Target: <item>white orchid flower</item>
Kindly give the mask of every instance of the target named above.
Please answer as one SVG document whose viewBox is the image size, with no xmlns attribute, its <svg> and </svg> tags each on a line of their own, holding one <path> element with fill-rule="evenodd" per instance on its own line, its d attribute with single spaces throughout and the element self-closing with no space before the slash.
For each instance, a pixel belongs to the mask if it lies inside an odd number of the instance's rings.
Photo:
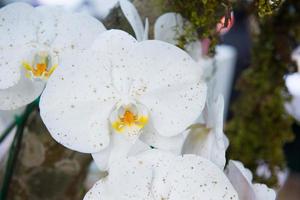
<svg viewBox="0 0 300 200">
<path fill-rule="evenodd" d="M 217 99 L 213 99 L 212 95 L 208 95 L 210 98 L 207 99 L 206 106 L 204 110 L 205 125 L 199 124 L 192 125 L 192 126 L 183 146 L 182 153 L 185 154 L 195 154 L 207 158 L 218 166 L 223 170 L 226 162 L 225 153 L 227 148 L 229 144 L 228 140 L 223 131 L 223 119 L 224 101 L 222 95 L 219 95 Z"/>
<path fill-rule="evenodd" d="M 5 110 L 15 109 L 30 103 L 40 95 L 44 88 L 45 84 L 49 77 L 60 64 L 61 59 L 66 52 L 75 50 L 84 49 L 90 46 L 95 37 L 105 30 L 104 26 L 97 20 L 87 15 L 67 13 L 61 9 L 53 7 L 48 7 L 44 6 L 34 8 L 26 3 L 14 3 L 0 9 L 0 66 L 0 109 Z"/>
<path fill-rule="evenodd" d="M 252 174 L 249 170 L 245 168 L 241 162 L 237 161 L 230 160 L 226 168 L 226 172 L 228 177 L 239 196 L 240 200 L 275 200 L 276 198 L 276 194 L 274 190 L 267 187 L 266 185 L 262 184 L 252 183 Z"/>
<path fill-rule="evenodd" d="M 237 194 L 230 182 L 222 171 L 215 165 L 207 159 L 194 155 L 176 156 L 172 154 L 155 150 L 150 150 L 136 157 L 124 158 L 113 162 L 106 178 L 99 180 L 94 186 L 86 195 L 84 200 L 96 200 L 100 199 L 111 200 L 119 199 L 126 200 L 184 200 L 204 199 L 217 200 L 231 200 L 238 199 Z"/>
<path fill-rule="evenodd" d="M 209 84 L 214 88 L 215 94 L 223 94 L 225 102 L 224 116 L 226 116 L 228 108 L 229 101 L 234 72 L 235 63 L 236 59 L 236 52 L 234 48 L 228 45 L 220 45 L 216 46 L 216 55 L 212 58 L 203 55 L 203 48 L 200 40 L 196 39 L 194 41 L 190 41 L 185 45 L 185 49 L 204 70 L 204 75 L 205 79 L 210 80 L 208 84 Z M 154 39 L 161 40 L 176 45 L 178 44 L 178 40 L 184 33 L 185 27 L 188 27 L 190 23 L 181 16 L 179 13 L 166 13 L 162 15 L 156 20 L 154 28 Z"/>
<path fill-rule="evenodd" d="M 206 86 L 201 77 L 202 71 L 188 54 L 175 46 L 159 41 L 146 41 L 138 42 L 126 32 L 115 30 L 110 30 L 101 34 L 90 49 L 79 55 L 75 54 L 63 62 L 64 69 L 58 69 L 49 80 L 46 88 L 42 95 L 40 104 L 41 114 L 43 120 L 55 140 L 71 149 L 87 153 L 97 153 L 98 159 L 107 161 L 108 157 L 114 157 L 110 160 L 126 155 L 130 151 L 132 144 L 136 142 L 139 136 L 152 131 L 163 137 L 173 137 L 178 135 L 194 122 L 203 109 L 206 96 Z M 102 162 L 105 168 L 106 162 Z"/>
<path fill-rule="evenodd" d="M 148 134 L 142 134 L 140 138 L 141 140 L 145 141 L 153 147 L 155 148 L 167 150 L 174 153 L 174 154 L 179 155 L 181 152 L 182 147 L 184 140 L 186 136 L 186 132 L 183 132 L 183 133 L 176 136 L 171 137 L 167 137 L 167 138 L 159 135 L 155 130 L 150 130 L 152 131 L 148 131 L 147 130 Z M 124 15 L 128 21 L 134 31 L 136 39 L 139 41 L 148 40 L 149 24 L 147 17 L 145 20 L 145 24 L 144 26 L 141 18 L 137 10 L 133 4 L 128 0 L 119 0 L 119 4 L 122 11 Z"/>
<path fill-rule="evenodd" d="M 186 137 L 187 131 L 183 132 L 183 133 L 176 136 L 170 137 L 166 137 L 159 135 L 155 130 L 151 130 L 146 132 L 149 134 L 142 134 L 140 138 L 142 140 L 153 147 L 156 148 L 169 151 L 177 155 L 181 154 L 182 147 Z M 126 0 L 119 0 L 119 4 L 124 15 L 127 19 L 129 23 L 134 31 L 137 41 L 147 40 L 149 28 L 148 19 L 146 18 L 145 22 L 145 26 L 144 26 L 141 18 L 136 8 L 130 1 Z M 170 36 L 164 38 L 167 40 L 158 39 L 175 45 L 176 43 L 175 39 L 173 39 L 174 34 Z M 172 39 L 172 42 L 166 39 Z M 94 157 L 97 161 L 99 158 Z M 167 33 L 171 31 L 167 31 Z M 157 30 L 159 29 L 154 29 Z"/>
</svg>

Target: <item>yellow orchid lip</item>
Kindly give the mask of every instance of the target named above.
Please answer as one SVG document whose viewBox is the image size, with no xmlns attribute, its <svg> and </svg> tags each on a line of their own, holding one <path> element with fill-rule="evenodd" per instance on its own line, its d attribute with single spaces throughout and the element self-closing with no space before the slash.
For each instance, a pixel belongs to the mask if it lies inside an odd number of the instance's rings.
<svg viewBox="0 0 300 200">
<path fill-rule="evenodd" d="M 135 114 L 131 111 L 127 109 L 126 109 L 122 117 L 121 115 L 116 121 L 112 122 L 112 126 L 118 133 L 122 133 L 125 129 L 127 127 L 134 127 L 140 129 L 141 129 L 147 124 L 148 120 L 148 116 L 142 115 L 143 116 L 139 116 Z"/>
<path fill-rule="evenodd" d="M 38 57 L 39 62 L 33 65 L 29 64 L 29 62 L 24 61 L 23 60 L 22 65 L 26 71 L 26 74 L 25 74 L 27 78 L 35 78 L 48 79 L 58 66 L 58 64 L 55 64 L 48 69 L 49 62 L 48 60 L 48 56 L 46 53 L 42 52 L 42 53 L 36 55 L 36 57 Z"/>
</svg>

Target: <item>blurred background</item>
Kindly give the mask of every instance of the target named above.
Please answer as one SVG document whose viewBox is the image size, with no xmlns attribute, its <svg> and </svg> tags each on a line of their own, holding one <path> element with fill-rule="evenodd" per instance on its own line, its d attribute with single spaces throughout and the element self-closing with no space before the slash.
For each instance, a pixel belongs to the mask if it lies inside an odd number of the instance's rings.
<svg viewBox="0 0 300 200">
<path fill-rule="evenodd" d="M 150 24 L 150 39 L 153 38 L 153 26 L 157 18 L 163 13 L 171 11 L 179 12 L 194 24 L 199 38 L 202 42 L 202 49 L 205 57 L 214 59 L 217 70 L 216 75 L 215 92 L 224 94 L 225 104 L 225 125 L 224 130 L 230 141 L 230 146 L 227 154 L 227 158 L 240 160 L 253 172 L 255 181 L 266 183 L 279 191 L 278 199 L 295 200 L 300 198 L 300 104 L 300 79 L 295 78 L 299 73 L 296 59 L 292 59 L 293 52 L 297 47 L 300 41 L 300 3 L 296 0 L 274 1 L 273 5 L 264 1 L 247 0 L 237 1 L 217 1 L 213 0 L 206 4 L 201 1 L 191 1 L 183 3 L 179 0 L 133 0 L 143 20 L 148 16 Z M 90 156 L 70 151 L 56 143 L 49 135 L 38 114 L 34 113 L 29 120 L 20 149 L 20 153 L 16 163 L 13 178 L 9 185 L 9 199 L 81 199 L 83 194 L 101 177 L 105 175 L 99 173 Z M 134 33 L 127 21 L 121 12 L 117 0 L 23 0 L 35 6 L 42 5 L 59 5 L 68 10 L 91 14 L 103 22 L 107 28 L 119 28 Z M 5 132 L 15 118 L 22 110 L 12 112 L 0 111 L 0 135 L 2 132 L 0 147 L 0 184 L 5 180 L 5 165 L 11 150 L 9 149 L 13 140 L 15 129 L 9 135 Z M 0 7 L 16 1 L 10 0 L 0 0 Z M 221 30 L 217 28 L 219 22 L 226 28 Z M 196 13 L 197 18 L 192 18 L 190 13 Z"/>
</svg>

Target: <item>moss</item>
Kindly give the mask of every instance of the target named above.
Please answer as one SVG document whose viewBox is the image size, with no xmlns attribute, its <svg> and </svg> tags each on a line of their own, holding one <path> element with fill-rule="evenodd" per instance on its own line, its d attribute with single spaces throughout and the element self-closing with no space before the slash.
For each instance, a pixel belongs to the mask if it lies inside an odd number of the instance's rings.
<svg viewBox="0 0 300 200">
<path fill-rule="evenodd" d="M 196 39 L 200 39 L 209 38 L 211 41 L 211 43 L 209 51 L 210 55 L 213 55 L 215 47 L 219 40 L 219 36 L 216 30 L 216 25 L 224 15 L 226 18 L 226 22 L 230 17 L 231 5 L 230 1 L 224 0 L 191 0 L 187 1 L 183 0 L 168 0 L 164 1 L 167 11 L 171 11 L 179 13 L 192 24 L 185 29 L 185 34 L 179 38 L 179 46 L 182 47 L 188 42 L 192 41 Z M 195 31 L 197 34 L 195 37 Z"/>
<path fill-rule="evenodd" d="M 237 85 L 240 95 L 232 108 L 234 117 L 229 123 L 226 130 L 231 142 L 229 154 L 230 158 L 240 160 L 254 172 L 262 159 L 269 165 L 272 173 L 271 179 L 265 180 L 259 180 L 259 177 L 254 177 L 258 180 L 271 184 L 276 184 L 276 171 L 278 167 L 281 169 L 285 166 L 284 155 L 282 148 L 286 142 L 292 140 L 293 136 L 291 128 L 292 120 L 286 113 L 284 109 L 284 103 L 287 99 L 284 94 L 285 90 L 285 84 L 283 78 L 286 73 L 297 68 L 290 58 L 291 52 L 295 45 L 294 41 L 299 41 L 300 2 L 293 0 L 286 0 L 278 12 L 273 16 L 269 16 L 265 17 L 259 21 L 260 33 L 254 36 L 254 43 L 252 53 L 251 67 L 244 72 Z"/>
<path fill-rule="evenodd" d="M 274 11 L 278 10 L 283 1 L 284 0 L 256 0 L 256 4 L 258 12 L 257 12 L 260 17 L 262 17 L 273 14 L 274 12 Z"/>
<path fill-rule="evenodd" d="M 214 55 L 215 46 L 219 43 L 219 35 L 216 30 L 216 26 L 223 16 L 225 16 L 225 27 L 226 27 L 231 16 L 232 7 L 241 4 L 247 4 L 243 1 L 221 0 L 191 0 L 187 1 L 183 0 L 160 0 L 164 6 L 166 11 L 171 11 L 179 13 L 192 24 L 185 29 L 185 34 L 178 38 L 179 43 L 178 46 L 183 48 L 186 43 L 192 41 L 196 39 L 202 39 L 209 38 L 211 42 L 209 50 L 209 55 Z M 250 8 L 254 8 L 255 13 L 257 13 L 260 17 L 264 17 L 272 14 L 278 10 L 283 0 L 256 0 L 251 3 L 252 4 L 246 5 Z M 197 34 L 195 37 L 195 31 Z"/>
</svg>

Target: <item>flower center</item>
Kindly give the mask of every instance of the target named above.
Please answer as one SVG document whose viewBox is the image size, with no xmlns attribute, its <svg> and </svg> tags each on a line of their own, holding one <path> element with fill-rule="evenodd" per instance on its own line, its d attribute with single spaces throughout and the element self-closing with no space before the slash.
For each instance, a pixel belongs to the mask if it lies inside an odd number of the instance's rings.
<svg viewBox="0 0 300 200">
<path fill-rule="evenodd" d="M 146 125 L 148 121 L 148 114 L 146 113 L 144 109 L 139 106 L 134 105 L 130 104 L 131 105 L 123 106 L 120 107 L 112 113 L 113 117 L 111 117 L 111 125 L 114 130 L 119 133 L 123 133 L 125 130 L 132 129 L 139 130 L 143 128 Z"/>
<path fill-rule="evenodd" d="M 126 110 L 124 114 L 123 118 L 121 118 L 122 122 L 129 126 L 130 126 L 135 122 L 137 118 L 131 111 L 127 110 Z"/>
<path fill-rule="evenodd" d="M 36 54 L 33 60 L 32 64 L 28 63 L 30 62 L 23 61 L 22 64 L 26 71 L 26 77 L 32 79 L 43 79 L 47 80 L 54 71 L 57 68 L 58 64 L 51 65 L 51 67 L 49 68 L 51 61 L 50 57 L 47 52 L 41 52 L 37 54 Z"/>
</svg>

